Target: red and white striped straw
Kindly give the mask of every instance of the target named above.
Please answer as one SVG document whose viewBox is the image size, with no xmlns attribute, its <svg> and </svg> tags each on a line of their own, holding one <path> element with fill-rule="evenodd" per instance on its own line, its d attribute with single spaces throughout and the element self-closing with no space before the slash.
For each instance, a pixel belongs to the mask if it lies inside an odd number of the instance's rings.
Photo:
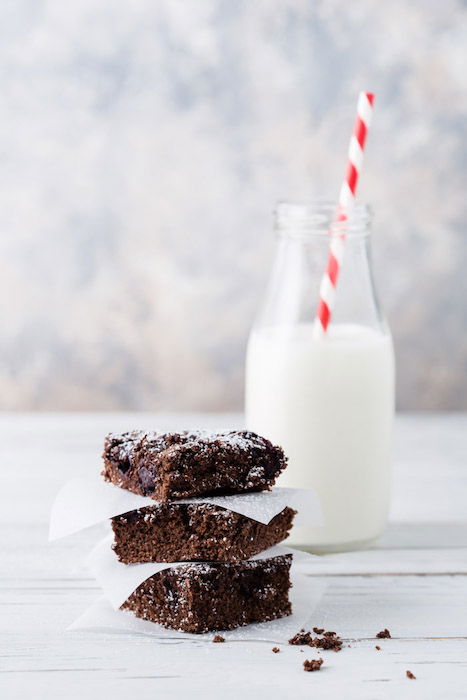
<svg viewBox="0 0 467 700">
<path fill-rule="evenodd" d="M 349 146 L 347 167 L 345 177 L 341 187 L 338 204 L 338 214 L 335 222 L 341 222 L 347 220 L 355 202 L 357 184 L 362 165 L 365 143 L 373 112 L 374 94 L 361 92 L 358 99 L 356 118 Z M 332 236 L 326 269 L 321 281 L 319 293 L 319 299 L 314 327 L 314 337 L 322 337 L 326 334 L 334 304 L 336 286 L 340 268 L 342 264 L 345 244 L 345 233 Z"/>
</svg>

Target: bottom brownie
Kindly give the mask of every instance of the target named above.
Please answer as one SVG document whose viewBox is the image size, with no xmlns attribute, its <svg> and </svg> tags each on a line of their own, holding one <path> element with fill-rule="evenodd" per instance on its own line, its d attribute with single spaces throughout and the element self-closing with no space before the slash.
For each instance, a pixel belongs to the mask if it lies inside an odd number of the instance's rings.
<svg viewBox="0 0 467 700">
<path fill-rule="evenodd" d="M 267 525 L 248 518 L 238 513 L 208 503 L 186 504 L 169 503 L 150 506 L 111 518 L 114 535 L 113 548 L 120 561 L 125 563 L 191 561 L 235 561 L 247 559 L 285 539 L 289 533 L 296 511 L 287 507 L 273 518 Z"/>
<path fill-rule="evenodd" d="M 195 633 L 232 629 L 255 622 L 267 621 L 291 614 L 291 605 L 288 598 L 288 592 L 291 585 L 289 577 L 292 555 L 288 554 L 266 559 L 245 561 L 233 563 L 192 563 L 166 569 L 152 576 L 142 583 L 121 607 L 132 612 L 138 617 L 157 623 L 169 628 Z"/>
</svg>

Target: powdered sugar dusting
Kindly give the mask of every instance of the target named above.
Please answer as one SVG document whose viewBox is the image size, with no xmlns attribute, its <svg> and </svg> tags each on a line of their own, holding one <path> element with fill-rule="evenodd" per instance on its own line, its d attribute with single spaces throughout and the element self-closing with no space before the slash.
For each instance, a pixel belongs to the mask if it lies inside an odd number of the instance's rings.
<svg viewBox="0 0 467 700">
<path fill-rule="evenodd" d="M 195 444 L 201 448 L 210 446 L 214 443 L 219 445 L 233 448 L 239 450 L 249 450 L 253 445 L 258 449 L 265 450 L 266 446 L 263 438 L 250 431 L 241 431 L 229 430 L 217 431 L 202 429 L 182 431 L 178 433 L 162 433 L 158 431 L 152 431 L 134 430 L 119 434 L 111 433 L 107 436 L 107 443 L 117 442 L 119 451 L 123 457 L 130 457 L 134 451 L 139 449 L 144 445 L 158 451 L 169 448 L 174 445 L 183 444 Z"/>
</svg>

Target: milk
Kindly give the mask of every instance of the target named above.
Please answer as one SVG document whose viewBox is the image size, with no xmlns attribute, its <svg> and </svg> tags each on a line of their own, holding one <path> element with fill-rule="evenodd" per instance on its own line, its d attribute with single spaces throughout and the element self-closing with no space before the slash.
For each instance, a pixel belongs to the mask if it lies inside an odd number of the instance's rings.
<svg viewBox="0 0 467 700">
<path fill-rule="evenodd" d="M 320 497 L 325 521 L 324 528 L 294 528 L 288 543 L 309 547 L 317 551 L 328 551 L 358 547 L 381 535 L 386 521 L 390 498 L 391 442 L 394 405 L 394 359 L 390 335 L 363 326 L 347 324 L 331 324 L 326 339 L 314 339 L 312 324 L 300 324 L 295 326 L 264 328 L 252 331 L 248 347 L 246 375 L 246 415 L 247 427 L 282 446 L 289 459 L 289 465 L 278 481 L 279 486 L 314 488 Z"/>
</svg>

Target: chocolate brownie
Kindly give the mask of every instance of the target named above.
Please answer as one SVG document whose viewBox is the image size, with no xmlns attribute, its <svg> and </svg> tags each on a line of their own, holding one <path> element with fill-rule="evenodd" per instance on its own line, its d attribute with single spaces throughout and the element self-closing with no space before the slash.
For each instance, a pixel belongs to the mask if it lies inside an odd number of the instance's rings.
<svg viewBox="0 0 467 700">
<path fill-rule="evenodd" d="M 278 514 L 266 525 L 229 510 L 207 503 L 188 504 L 176 503 L 162 503 L 123 514 L 111 519 L 114 536 L 113 548 L 121 562 L 125 563 L 191 561 L 235 561 L 247 559 L 285 539 L 291 527 L 296 512 L 288 507 Z"/>
<path fill-rule="evenodd" d="M 274 445 L 268 440 L 248 431 L 230 431 L 211 433 L 204 431 L 187 431 L 179 433 L 166 433 L 135 431 L 119 434 L 110 434 L 106 437 L 103 456 L 104 462 L 103 476 L 107 480 L 124 489 L 162 501 L 212 494 L 228 494 L 269 489 L 286 465 L 286 459 L 281 448 Z"/>
<path fill-rule="evenodd" d="M 165 627 L 195 633 L 233 629 L 250 623 L 267 621 L 291 614 L 291 605 L 288 598 L 290 583 L 289 573 L 293 555 L 288 554 L 267 559 L 230 563 L 192 563 L 166 569 L 154 575 L 141 584 L 122 606 L 122 609 L 131 611 L 138 617 L 158 623 Z"/>
</svg>

